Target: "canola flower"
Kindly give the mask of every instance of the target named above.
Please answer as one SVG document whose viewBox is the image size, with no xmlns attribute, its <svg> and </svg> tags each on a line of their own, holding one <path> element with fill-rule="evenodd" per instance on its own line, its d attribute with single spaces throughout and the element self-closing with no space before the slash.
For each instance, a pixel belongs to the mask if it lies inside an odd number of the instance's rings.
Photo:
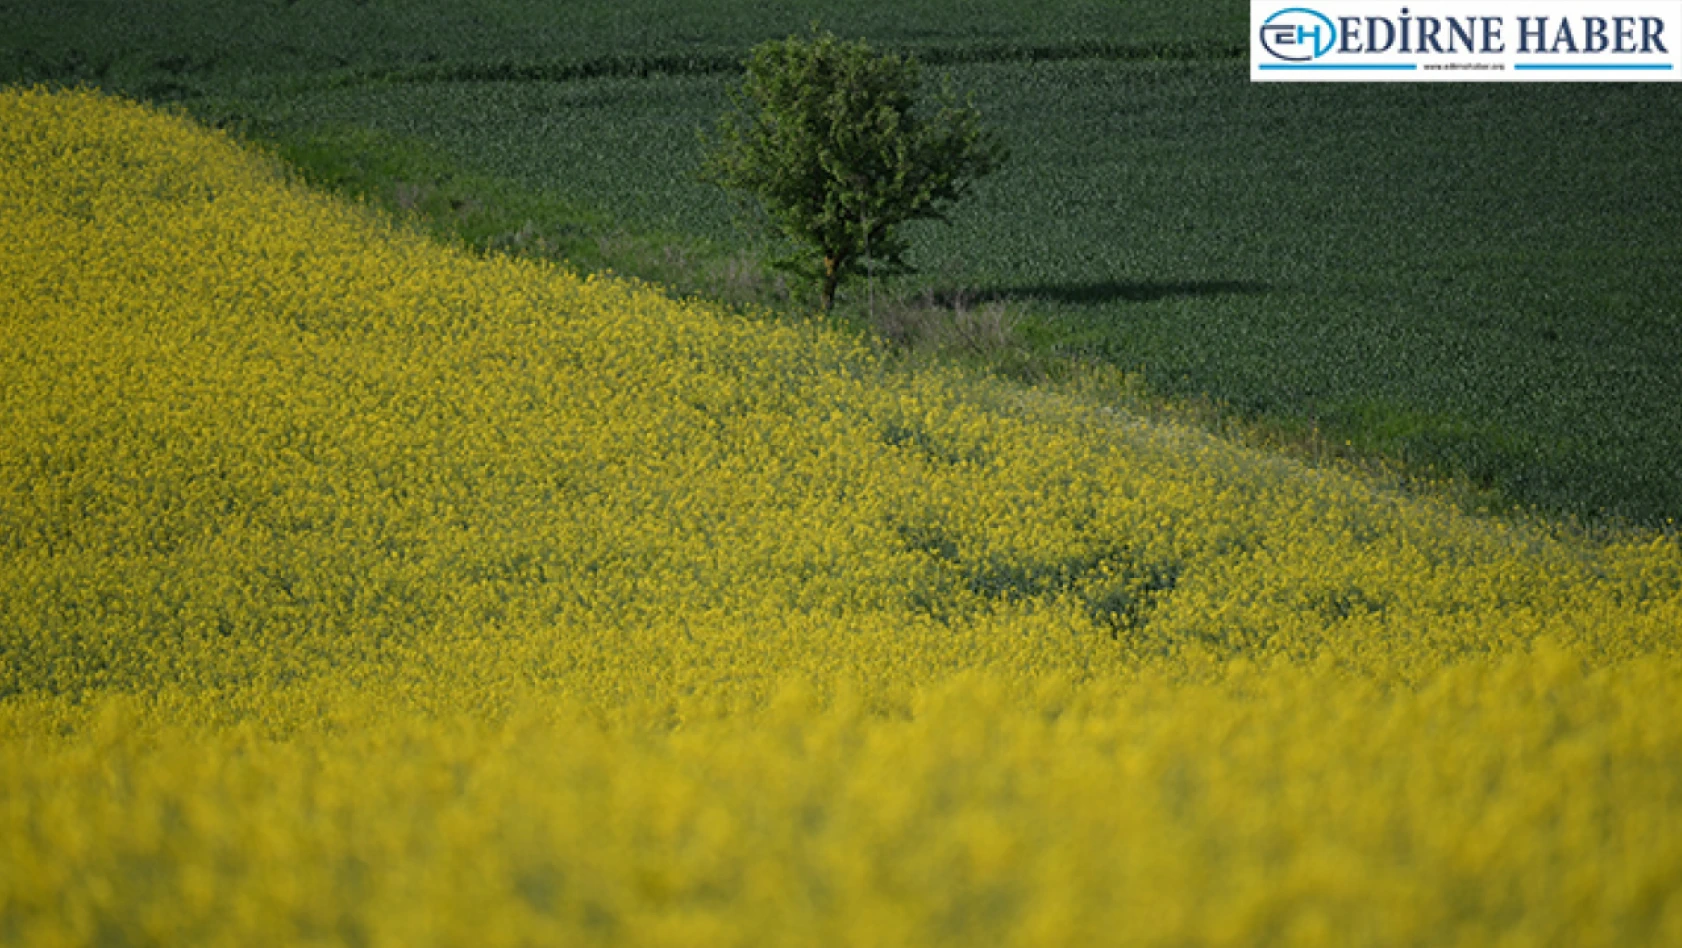
<svg viewBox="0 0 1682 948">
<path fill-rule="evenodd" d="M 89 92 L 0 92 L 0 916 L 0 944 L 737 945 L 784 944 L 1682 944 L 1682 550 L 1659 535 L 1594 544 L 1531 524 L 1475 519 L 1435 502 L 1084 402 L 950 372 L 893 369 L 862 344 L 817 329 L 736 317 L 632 283 L 442 247 L 373 213 L 291 184 L 272 162 L 182 118 Z"/>
</svg>

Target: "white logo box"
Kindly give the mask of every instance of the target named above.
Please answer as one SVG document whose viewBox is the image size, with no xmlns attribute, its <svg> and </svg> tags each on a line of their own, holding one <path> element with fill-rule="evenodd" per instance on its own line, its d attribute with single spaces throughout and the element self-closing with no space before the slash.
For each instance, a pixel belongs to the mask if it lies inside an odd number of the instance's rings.
<svg viewBox="0 0 1682 948">
<path fill-rule="evenodd" d="M 1483 2 L 1371 2 L 1367 0 L 1252 1 L 1250 45 L 1251 81 L 1300 82 L 1429 82 L 1682 81 L 1682 0 L 1487 0 Z"/>
</svg>

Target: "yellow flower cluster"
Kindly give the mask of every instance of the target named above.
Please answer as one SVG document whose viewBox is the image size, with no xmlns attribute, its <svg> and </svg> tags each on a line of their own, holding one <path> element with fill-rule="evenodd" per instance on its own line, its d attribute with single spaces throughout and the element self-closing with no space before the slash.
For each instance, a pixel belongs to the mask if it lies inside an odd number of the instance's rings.
<svg viewBox="0 0 1682 948">
<path fill-rule="evenodd" d="M 453 250 L 287 181 L 271 162 L 181 118 L 88 92 L 0 91 L 0 942 L 11 944 L 864 944 L 1682 944 L 1682 551 L 1665 536 L 1593 543 L 1535 524 L 1473 519 L 1435 502 L 1063 396 L 944 371 L 903 371 L 823 329 L 729 316 L 646 286 Z"/>
</svg>

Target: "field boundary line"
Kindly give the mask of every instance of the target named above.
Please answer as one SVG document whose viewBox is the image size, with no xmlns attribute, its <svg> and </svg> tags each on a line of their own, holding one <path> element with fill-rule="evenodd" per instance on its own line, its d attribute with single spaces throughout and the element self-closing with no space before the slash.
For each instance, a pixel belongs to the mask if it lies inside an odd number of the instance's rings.
<svg viewBox="0 0 1682 948">
<path fill-rule="evenodd" d="M 423 84 L 458 82 L 562 82 L 606 78 L 641 78 L 735 74 L 741 70 L 746 49 L 715 50 L 643 55 L 612 55 L 579 59 L 433 63 L 413 66 L 347 69 L 318 74 L 287 85 L 293 89 L 328 88 L 372 82 Z M 996 43 L 952 45 L 927 45 L 883 44 L 883 51 L 912 55 L 925 65 L 938 66 L 1022 62 L 1062 62 L 1086 60 L 1125 62 L 1183 62 L 1244 59 L 1248 50 L 1242 43 L 1169 41 L 1149 43 L 1122 43 L 1094 40 L 1074 40 L 1062 42 L 1014 44 Z"/>
</svg>

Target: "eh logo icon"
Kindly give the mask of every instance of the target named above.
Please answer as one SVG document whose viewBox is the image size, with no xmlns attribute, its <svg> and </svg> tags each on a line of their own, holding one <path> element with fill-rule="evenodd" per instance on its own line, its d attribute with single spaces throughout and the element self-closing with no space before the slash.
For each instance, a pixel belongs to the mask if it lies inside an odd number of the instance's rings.
<svg viewBox="0 0 1682 948">
<path fill-rule="evenodd" d="M 1274 13 L 1261 27 L 1261 42 L 1266 51 L 1275 58 L 1291 62 L 1306 62 L 1321 57 L 1331 50 L 1336 40 L 1336 29 L 1331 19 L 1317 11 L 1305 8 L 1287 8 Z"/>
</svg>

